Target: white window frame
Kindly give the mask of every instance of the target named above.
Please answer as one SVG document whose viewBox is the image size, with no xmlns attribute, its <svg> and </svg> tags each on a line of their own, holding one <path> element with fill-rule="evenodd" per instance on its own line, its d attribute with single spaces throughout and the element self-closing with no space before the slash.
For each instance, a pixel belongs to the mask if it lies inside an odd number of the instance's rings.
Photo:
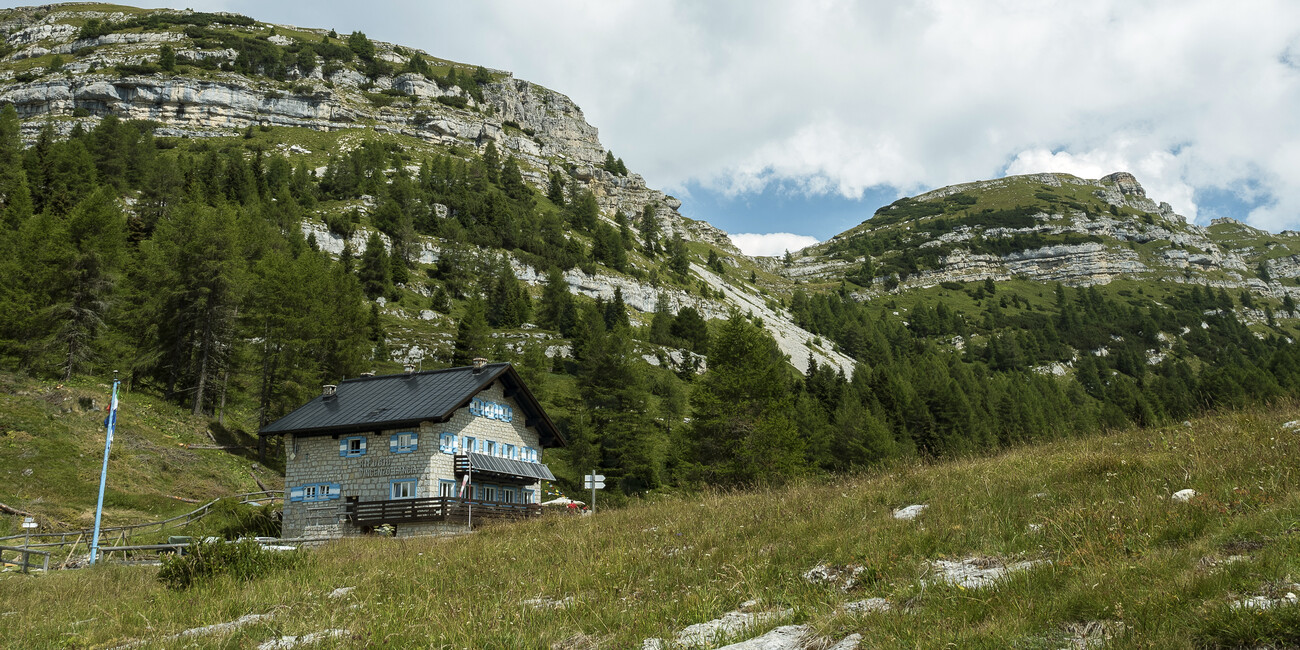
<svg viewBox="0 0 1300 650">
<path fill-rule="evenodd" d="M 405 454 L 406 453 L 413 453 L 418 450 L 418 433 L 411 431 L 404 431 L 393 434 L 394 442 L 394 448 L 393 453 Z M 405 437 L 405 443 L 402 442 Z"/>
<path fill-rule="evenodd" d="M 417 479 L 397 479 L 390 481 L 390 500 L 412 499 L 417 498 Z M 399 485 L 403 494 L 399 494 Z"/>
</svg>

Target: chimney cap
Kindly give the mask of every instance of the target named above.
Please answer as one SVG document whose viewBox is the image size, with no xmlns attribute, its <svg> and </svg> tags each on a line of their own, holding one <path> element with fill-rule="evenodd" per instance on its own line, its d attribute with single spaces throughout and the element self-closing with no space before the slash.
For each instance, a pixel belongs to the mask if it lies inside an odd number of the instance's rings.
<svg viewBox="0 0 1300 650">
<path fill-rule="evenodd" d="M 359 377 L 374 377 L 376 373 L 372 370 L 373 371 L 364 372 L 360 373 Z"/>
<path fill-rule="evenodd" d="M 486 366 L 488 362 L 486 358 L 480 357 L 475 357 L 472 362 L 473 368 L 476 370 L 480 370 Z"/>
<path fill-rule="evenodd" d="M 337 385 L 331 384 L 326 384 L 322 386 L 322 395 L 325 397 L 332 397 L 336 395 Z"/>
<path fill-rule="evenodd" d="M 415 370 L 415 365 L 407 362 L 404 366 L 404 372 L 408 375 L 413 374 Z"/>
</svg>

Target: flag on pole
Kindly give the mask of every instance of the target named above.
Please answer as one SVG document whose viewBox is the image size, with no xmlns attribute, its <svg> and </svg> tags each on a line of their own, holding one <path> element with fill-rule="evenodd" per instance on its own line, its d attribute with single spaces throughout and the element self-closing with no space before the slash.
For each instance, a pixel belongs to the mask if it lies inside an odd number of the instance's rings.
<svg viewBox="0 0 1300 650">
<path fill-rule="evenodd" d="M 460 498 L 464 498 L 466 494 L 470 478 L 470 477 L 467 473 L 463 478 L 460 493 Z"/>
</svg>

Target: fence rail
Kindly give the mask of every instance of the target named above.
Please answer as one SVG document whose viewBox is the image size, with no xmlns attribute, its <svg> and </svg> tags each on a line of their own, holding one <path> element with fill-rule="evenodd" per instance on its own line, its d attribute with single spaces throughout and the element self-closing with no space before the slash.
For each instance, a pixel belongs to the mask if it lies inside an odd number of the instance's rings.
<svg viewBox="0 0 1300 650">
<path fill-rule="evenodd" d="M 345 513 L 352 524 L 362 526 L 422 522 L 467 523 L 471 510 L 474 520 L 509 519 L 518 519 L 541 515 L 541 506 L 534 504 L 508 504 L 497 502 L 472 500 L 453 497 L 433 497 L 429 498 L 403 499 L 372 501 L 353 501 L 346 504 Z"/>
<path fill-rule="evenodd" d="M 42 567 L 42 571 L 48 571 L 49 567 L 51 553 L 46 551 L 33 550 L 28 548 L 4 546 L 0 546 L 0 563 L 4 563 L 3 556 L 3 552 L 14 552 L 21 556 L 20 565 L 23 573 L 27 573 L 29 569 L 35 567 L 30 562 L 30 555 L 39 555 L 43 557 Z"/>
<path fill-rule="evenodd" d="M 137 535 L 180 529 L 201 519 L 209 514 L 213 505 L 223 499 L 215 499 L 188 512 L 166 519 L 152 522 L 106 527 L 101 527 L 101 538 L 105 539 L 110 535 L 120 544 Z M 93 528 L 61 532 L 22 534 L 0 537 L 0 543 L 21 538 L 28 538 L 38 541 L 27 546 L 31 548 L 57 548 L 71 544 L 79 544 L 83 539 L 90 539 L 93 534 Z M 283 500 L 283 490 L 269 490 L 232 495 L 242 504 L 258 501 L 270 501 Z"/>
</svg>

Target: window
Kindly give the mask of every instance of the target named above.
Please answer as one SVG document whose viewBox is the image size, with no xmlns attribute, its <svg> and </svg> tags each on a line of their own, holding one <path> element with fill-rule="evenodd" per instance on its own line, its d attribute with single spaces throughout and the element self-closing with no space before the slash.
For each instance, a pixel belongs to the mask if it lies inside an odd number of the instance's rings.
<svg viewBox="0 0 1300 650">
<path fill-rule="evenodd" d="M 416 479 L 402 479 L 400 480 L 394 480 L 390 482 L 391 494 L 391 499 L 408 499 L 416 497 Z"/>
<path fill-rule="evenodd" d="M 445 432 L 440 435 L 440 452 L 447 454 L 455 454 L 456 448 L 457 437 L 454 433 Z"/>
<path fill-rule="evenodd" d="M 513 459 L 517 459 L 516 445 L 508 444 L 505 447 L 505 452 L 504 456 Z"/>
<path fill-rule="evenodd" d="M 320 484 L 313 484 L 294 487 L 290 489 L 289 500 L 293 502 L 315 502 L 331 500 L 340 498 L 341 494 L 341 485 L 337 483 L 324 483 Z"/>
<path fill-rule="evenodd" d="M 484 485 L 483 484 L 481 492 L 481 500 L 488 501 L 498 501 L 498 489 L 496 486 Z"/>
<path fill-rule="evenodd" d="M 455 481 L 451 480 L 441 479 L 439 483 L 439 497 L 457 497 L 457 485 Z"/>
<path fill-rule="evenodd" d="M 485 453 L 488 455 L 495 456 L 497 453 L 497 443 L 494 441 L 485 441 Z"/>
<path fill-rule="evenodd" d="M 418 448 L 418 433 L 414 432 L 400 432 L 390 436 L 390 452 L 399 454 L 406 453 L 414 453 Z"/>
<path fill-rule="evenodd" d="M 366 436 L 355 436 L 340 439 L 340 457 L 358 457 L 366 454 Z"/>
<path fill-rule="evenodd" d="M 524 496 L 523 503 L 529 504 L 536 503 L 534 495 L 535 494 L 534 490 L 528 489 L 522 491 Z"/>
<path fill-rule="evenodd" d="M 508 488 L 504 488 L 501 492 L 502 498 L 502 502 L 509 504 L 513 504 L 515 502 L 515 498 L 514 489 Z"/>
<path fill-rule="evenodd" d="M 476 446 L 478 440 L 474 437 L 465 436 L 462 438 L 463 442 L 463 450 L 466 452 L 476 452 L 480 450 Z"/>
</svg>

